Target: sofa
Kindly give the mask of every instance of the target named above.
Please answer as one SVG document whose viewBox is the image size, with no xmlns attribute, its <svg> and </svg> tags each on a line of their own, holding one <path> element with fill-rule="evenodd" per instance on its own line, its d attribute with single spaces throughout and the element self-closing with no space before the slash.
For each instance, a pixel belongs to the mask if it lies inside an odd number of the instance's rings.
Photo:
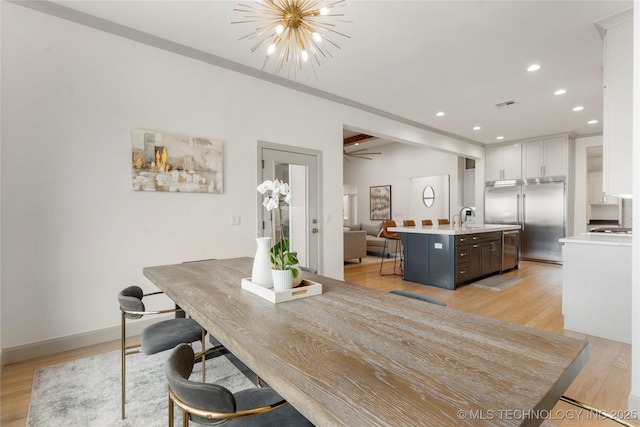
<svg viewBox="0 0 640 427">
<path fill-rule="evenodd" d="M 361 263 L 363 257 L 367 256 L 366 237 L 366 232 L 363 230 L 350 230 L 349 228 L 345 228 L 343 237 L 344 257 L 343 255 L 344 261 L 357 258 L 358 258 Z"/>
<path fill-rule="evenodd" d="M 382 255 L 384 247 L 385 238 L 380 236 L 382 229 L 382 222 L 376 222 L 374 223 L 361 223 L 345 226 L 345 232 L 364 231 L 366 232 L 366 253 Z M 401 251 L 401 245 L 397 244 L 397 249 L 395 243 L 387 244 L 386 254 L 393 253 Z"/>
</svg>

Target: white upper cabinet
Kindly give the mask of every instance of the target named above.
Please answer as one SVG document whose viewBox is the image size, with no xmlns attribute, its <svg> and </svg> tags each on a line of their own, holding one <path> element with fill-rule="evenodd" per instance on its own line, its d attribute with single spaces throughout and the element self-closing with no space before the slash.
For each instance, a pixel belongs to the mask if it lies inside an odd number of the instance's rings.
<svg viewBox="0 0 640 427">
<path fill-rule="evenodd" d="M 618 201 L 615 197 L 607 196 L 605 194 L 602 190 L 603 190 L 603 171 L 588 171 L 588 181 L 589 203 L 592 205 L 617 205 Z"/>
<path fill-rule="evenodd" d="M 505 146 L 486 148 L 485 153 L 485 177 L 486 181 L 492 181 L 510 179 L 519 179 L 522 177 L 521 170 L 521 146 L 517 144 Z"/>
<path fill-rule="evenodd" d="M 604 190 L 606 194 L 617 196 L 628 195 L 632 194 L 632 160 L 633 64 L 633 16 L 631 10 L 598 23 L 606 32 L 604 39 L 604 68 L 605 74 L 603 132 L 603 178 Z"/>
<path fill-rule="evenodd" d="M 523 178 L 530 178 L 556 176 L 566 176 L 568 172 L 568 141 L 567 137 L 558 137 L 522 144 L 522 172 Z"/>
</svg>

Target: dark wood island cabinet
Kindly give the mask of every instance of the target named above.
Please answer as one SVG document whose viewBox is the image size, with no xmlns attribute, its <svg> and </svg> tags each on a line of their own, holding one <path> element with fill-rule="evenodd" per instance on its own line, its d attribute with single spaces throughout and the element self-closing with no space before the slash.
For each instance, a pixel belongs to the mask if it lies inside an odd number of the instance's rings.
<svg viewBox="0 0 640 427">
<path fill-rule="evenodd" d="M 481 278 L 500 273 L 502 260 L 502 239 L 504 231 L 513 230 L 518 230 L 521 226 L 503 225 L 490 225 L 458 228 L 447 225 L 444 226 L 398 227 L 389 230 L 398 233 L 402 242 L 404 253 L 404 263 L 403 280 L 450 289 L 454 289 L 459 286 Z"/>
</svg>

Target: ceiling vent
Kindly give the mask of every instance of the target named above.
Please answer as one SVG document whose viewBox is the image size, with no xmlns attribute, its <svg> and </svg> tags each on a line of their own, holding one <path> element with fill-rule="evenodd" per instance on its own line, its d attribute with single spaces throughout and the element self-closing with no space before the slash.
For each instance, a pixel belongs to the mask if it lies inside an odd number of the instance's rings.
<svg viewBox="0 0 640 427">
<path fill-rule="evenodd" d="M 512 106 L 518 104 L 516 101 L 511 99 L 512 100 L 508 100 L 500 102 L 496 104 L 495 103 L 495 107 L 500 108 L 500 109 Z"/>
</svg>

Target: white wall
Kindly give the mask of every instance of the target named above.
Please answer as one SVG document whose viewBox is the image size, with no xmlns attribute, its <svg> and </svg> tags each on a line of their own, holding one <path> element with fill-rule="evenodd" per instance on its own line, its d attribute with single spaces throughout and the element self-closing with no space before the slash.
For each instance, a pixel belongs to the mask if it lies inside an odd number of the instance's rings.
<svg viewBox="0 0 640 427">
<path fill-rule="evenodd" d="M 634 0 L 634 44 L 633 77 L 633 148 L 632 152 L 633 158 L 633 196 L 636 201 L 633 207 L 633 227 L 636 231 L 633 236 L 632 259 L 636 261 L 632 263 L 632 366 L 631 391 L 629 397 L 629 410 L 640 411 L 640 262 L 638 262 L 638 254 L 640 254 L 640 233 L 636 232 L 640 229 L 640 203 L 637 202 L 640 198 L 640 150 L 636 148 L 640 147 L 640 1 Z"/>
<path fill-rule="evenodd" d="M 449 174 L 435 176 L 417 177 L 409 179 L 410 191 L 408 198 L 409 209 L 407 219 L 412 219 L 420 226 L 422 219 L 431 219 L 435 225 L 440 218 L 451 218 L 450 210 L 450 201 L 449 196 L 451 192 L 450 185 L 451 178 Z M 435 197 L 433 198 L 431 206 L 426 206 L 424 199 L 424 194 L 426 187 L 431 187 Z"/>
<path fill-rule="evenodd" d="M 387 185 L 392 185 L 392 217 L 399 226 L 404 219 L 413 219 L 418 221 L 423 218 L 410 218 L 411 178 L 445 175 L 450 175 L 450 190 L 451 216 L 459 208 L 458 159 L 456 155 L 450 154 L 427 148 L 398 143 L 377 147 L 371 150 L 382 152 L 380 156 L 371 156 L 373 160 L 366 160 L 350 158 L 344 161 L 344 184 L 357 187 L 358 195 L 358 222 L 372 222 L 369 218 L 369 190 L 370 186 Z"/>
<path fill-rule="evenodd" d="M 1 348 L 14 350 L 31 344 L 108 329 L 118 333 L 117 291 L 135 282 L 147 289 L 154 287 L 142 276 L 142 267 L 196 259 L 254 256 L 257 221 L 257 171 L 250 166 L 257 163 L 257 140 L 322 150 L 322 194 L 324 218 L 320 225 L 323 248 L 323 274 L 342 279 L 342 168 L 342 136 L 344 123 L 426 146 L 439 146 L 479 158 L 482 154 L 478 147 L 250 77 L 37 12 L 12 3 L 2 2 L 2 134 L 1 183 L 2 187 Z M 224 195 L 140 193 L 130 190 L 131 128 L 142 128 L 224 140 Z M 229 226 L 230 215 L 242 215 L 240 226 Z"/>
<path fill-rule="evenodd" d="M 4 365 L 3 361 L 2 330 L 1 324 L 2 320 L 2 261 L 2 245 L 0 244 L 0 368 Z M 0 189 L 2 186 L 2 171 L 1 173 L 2 158 L 1 154 L 2 150 L 0 149 Z M 0 224 L 2 224 L 2 198 L 0 194 Z M 2 121 L 0 118 L 0 147 L 1 149 L 2 143 Z M 1 18 L 3 7 L 4 2 L 0 1 L 0 21 Z M 3 93 L 2 88 L 2 84 L 1 71 L 0 73 L 0 94 Z M 0 46 L 2 46 L 2 33 L 0 30 Z M 0 227 L 0 242 L 2 241 L 2 227 Z"/>
</svg>

